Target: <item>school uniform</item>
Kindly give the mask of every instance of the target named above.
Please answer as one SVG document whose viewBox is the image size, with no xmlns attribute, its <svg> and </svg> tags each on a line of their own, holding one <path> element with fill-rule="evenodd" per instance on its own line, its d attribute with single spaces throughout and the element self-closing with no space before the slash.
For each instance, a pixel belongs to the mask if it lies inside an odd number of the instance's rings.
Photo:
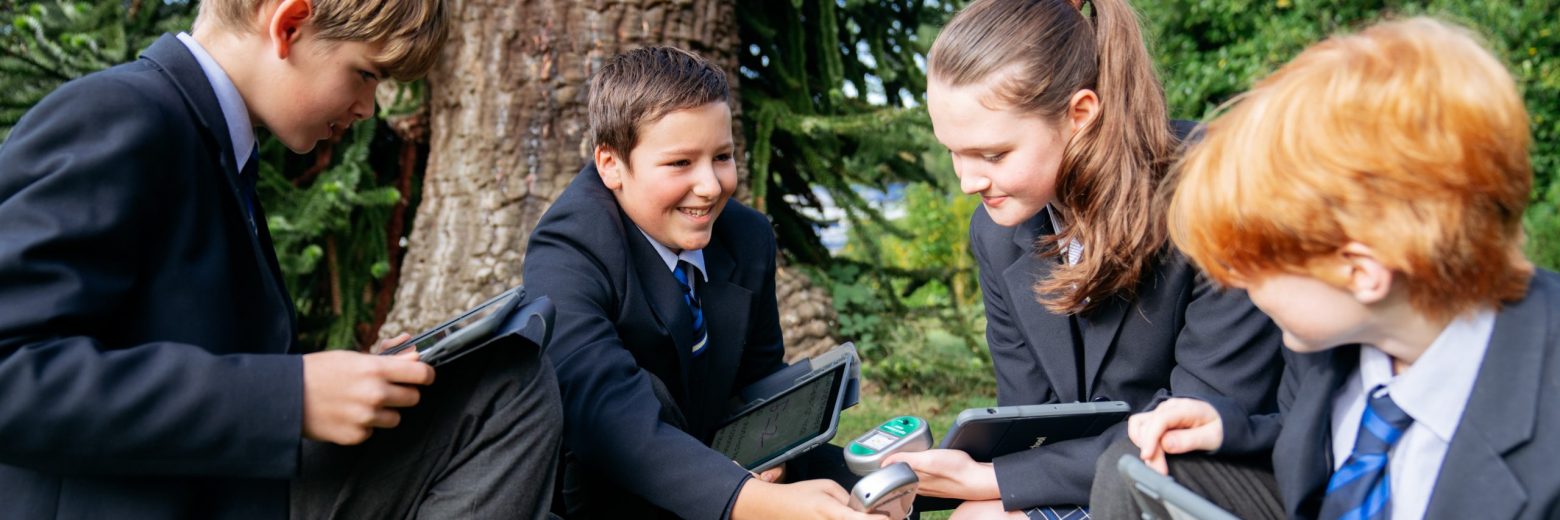
<svg viewBox="0 0 1560 520">
<path fill-rule="evenodd" d="M 556 388 L 534 344 L 489 349 L 441 369 L 441 384 L 423 390 L 423 406 L 403 410 L 403 425 L 352 448 L 302 440 L 302 357 L 294 317 L 254 185 L 258 168 L 255 137 L 242 98 L 225 73 L 191 36 L 164 35 L 140 59 L 66 83 L 27 113 L 0 149 L 0 353 L 0 473 L 0 518 L 278 518 L 311 516 L 386 517 L 414 514 L 532 517 L 546 513 L 559 434 Z M 302 489 L 312 499 L 290 504 L 290 482 L 301 475 L 312 485 Z M 324 464 L 332 474 L 310 471 Z"/>
<path fill-rule="evenodd" d="M 621 209 L 592 164 L 583 169 L 541 219 L 530 239 L 524 269 L 528 290 L 551 297 L 558 310 L 549 357 L 556 368 L 565 410 L 563 505 L 555 508 L 569 518 L 598 518 L 675 516 L 713 519 L 726 517 L 749 473 L 707 445 L 740 388 L 782 367 L 783 347 L 774 287 L 776 243 L 765 216 L 730 200 L 714 223 L 711 241 L 701 252 L 705 267 L 687 278 L 701 310 L 707 335 L 701 339 L 687 295 L 668 261 Z"/>
<path fill-rule="evenodd" d="M 1221 454 L 1255 453 L 1271 448 L 1275 475 L 1285 514 L 1294 519 L 1316 518 L 1321 511 L 1333 473 L 1344 468 L 1361 430 L 1366 398 L 1388 396 L 1411 420 L 1389 450 L 1386 478 L 1390 485 L 1391 517 L 1458 518 L 1554 518 L 1560 514 L 1560 474 L 1553 467 L 1560 454 L 1560 360 L 1560 276 L 1540 269 L 1530 282 L 1528 295 L 1495 311 L 1466 315 L 1453 322 L 1407 371 L 1393 377 L 1387 356 L 1370 347 L 1346 346 L 1309 354 L 1292 353 L 1279 398 L 1281 414 L 1249 414 L 1225 399 L 1210 399 L 1226 428 Z"/>
<path fill-rule="evenodd" d="M 302 415 L 302 373 L 300 357 L 279 355 L 294 350 L 294 317 L 265 227 L 253 227 L 238 175 L 248 151 L 238 152 L 210 81 L 189 49 L 171 35 L 157 40 L 138 60 L 66 83 L 27 112 L 0 149 L 0 310 L 0 432 L 0 518 L 278 518 L 287 516 L 287 479 L 297 471 Z"/>
<path fill-rule="evenodd" d="M 1281 367 L 1281 338 L 1277 327 L 1252 305 L 1243 291 L 1219 291 L 1179 254 L 1168 248 L 1157 256 L 1137 286 L 1134 299 L 1112 297 L 1093 312 L 1072 316 L 1051 313 L 1038 302 L 1033 287 L 1066 261 L 1066 254 L 1041 257 L 1035 250 L 1038 238 L 1055 233 L 1048 210 L 1014 227 L 1004 227 L 993 222 L 983 207 L 977 209 L 970 225 L 971 248 L 977 260 L 988 322 L 987 337 L 997 382 L 997 399 L 1000 406 L 1120 400 L 1141 411 L 1172 395 L 1219 395 L 1252 410 L 1272 410 Z M 993 460 L 1004 509 L 1031 511 L 1043 506 L 1087 505 L 1097 459 L 1113 441 L 1125 438 L 1125 421 L 1094 437 L 1055 442 Z M 1089 244 L 1069 244 L 1077 256 Z"/>
</svg>

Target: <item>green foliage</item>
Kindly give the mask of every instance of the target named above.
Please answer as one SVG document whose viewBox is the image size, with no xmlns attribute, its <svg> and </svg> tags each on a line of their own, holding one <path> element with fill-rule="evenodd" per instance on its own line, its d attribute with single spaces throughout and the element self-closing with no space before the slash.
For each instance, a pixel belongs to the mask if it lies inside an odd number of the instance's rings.
<svg viewBox="0 0 1560 520">
<path fill-rule="evenodd" d="M 162 32 L 188 26 L 194 15 L 194 3 L 185 0 L 124 2 L 119 0 L 95 1 L 44 0 L 38 1 L 0 0 L 0 142 L 4 139 L 23 113 L 62 83 L 93 71 L 131 60 Z"/>
<path fill-rule="evenodd" d="M 965 243 L 967 221 L 976 201 L 948 189 L 953 174 L 946 155 L 933 137 L 923 105 L 925 88 L 924 57 L 936 28 L 963 2 L 794 0 L 790 2 L 745 2 L 739 10 L 743 43 L 741 90 L 755 204 L 772 217 L 783 251 L 796 262 L 807 266 L 831 288 L 839 321 L 838 336 L 858 343 L 868 378 L 890 389 L 949 394 L 992 389 L 990 362 L 982 338 L 978 289 Z M 821 242 L 818 228 L 834 223 L 824 216 L 825 200 L 840 210 L 851 235 L 850 247 L 843 255 L 832 255 Z M 890 221 L 863 193 L 895 190 L 907 185 L 907 216 Z"/>
<path fill-rule="evenodd" d="M 1300 0 L 1156 0 L 1137 2 L 1157 48 L 1156 58 L 1174 116 L 1186 118 L 1203 118 L 1218 106 L 1299 53 L 1304 47 L 1340 30 L 1353 30 L 1383 18 L 1426 14 L 1461 23 L 1479 32 L 1510 69 L 1523 90 L 1534 139 L 1530 149 L 1535 178 L 1533 202 L 1524 220 L 1530 239 L 1527 250 L 1536 263 L 1551 269 L 1560 268 L 1560 155 L 1560 26 L 1556 26 L 1554 1 L 1478 0 L 1311 2 Z"/>
</svg>

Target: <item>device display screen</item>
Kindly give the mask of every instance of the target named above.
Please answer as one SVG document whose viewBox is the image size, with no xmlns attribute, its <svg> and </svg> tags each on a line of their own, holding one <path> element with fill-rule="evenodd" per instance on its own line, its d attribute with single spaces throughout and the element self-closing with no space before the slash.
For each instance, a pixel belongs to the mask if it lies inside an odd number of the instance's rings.
<svg viewBox="0 0 1560 520">
<path fill-rule="evenodd" d="M 474 324 L 481 322 L 497 310 L 504 308 L 505 303 L 516 296 L 515 292 L 507 292 L 488 301 L 460 316 L 413 338 L 407 342 L 388 349 L 381 354 L 392 355 L 413 347 L 417 351 L 426 354 L 433 354 L 428 350 L 442 340 Z"/>
<path fill-rule="evenodd" d="M 864 446 L 873 450 L 882 450 L 891 444 L 896 438 L 880 431 L 874 431 L 869 437 L 859 442 Z"/>
<path fill-rule="evenodd" d="M 834 405 L 843 371 L 837 368 L 830 371 L 830 375 L 818 377 L 765 404 L 721 428 L 716 434 L 712 443 L 713 448 L 730 457 L 745 468 L 752 469 L 827 431 L 833 420 Z"/>
</svg>

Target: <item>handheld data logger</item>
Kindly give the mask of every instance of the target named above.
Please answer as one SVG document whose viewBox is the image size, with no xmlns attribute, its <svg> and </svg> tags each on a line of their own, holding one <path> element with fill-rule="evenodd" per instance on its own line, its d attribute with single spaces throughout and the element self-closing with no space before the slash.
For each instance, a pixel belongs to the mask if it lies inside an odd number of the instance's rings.
<svg viewBox="0 0 1560 520">
<path fill-rule="evenodd" d="M 932 448 L 933 440 L 926 420 L 913 416 L 898 416 L 885 422 L 851 441 L 844 451 L 847 466 L 854 474 L 862 476 L 878 471 L 884 458 L 894 453 L 920 451 Z"/>
<path fill-rule="evenodd" d="M 880 514 L 896 520 L 907 518 L 913 510 L 913 505 L 918 487 L 918 477 L 908 464 L 901 462 L 883 468 L 864 477 L 852 488 L 849 506 L 858 511 L 870 514 Z"/>
</svg>

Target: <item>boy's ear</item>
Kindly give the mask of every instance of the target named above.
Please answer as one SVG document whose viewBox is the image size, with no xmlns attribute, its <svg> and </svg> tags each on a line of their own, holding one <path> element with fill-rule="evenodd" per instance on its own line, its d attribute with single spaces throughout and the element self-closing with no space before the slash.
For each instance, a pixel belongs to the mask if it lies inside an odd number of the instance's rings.
<svg viewBox="0 0 1560 520">
<path fill-rule="evenodd" d="M 1072 133 L 1077 133 L 1090 123 L 1098 115 L 1100 108 L 1100 102 L 1096 93 L 1090 89 L 1081 89 L 1073 94 L 1069 102 L 1067 118 L 1071 125 Z"/>
<path fill-rule="evenodd" d="M 300 37 L 303 25 L 307 22 L 312 14 L 312 5 L 311 0 L 280 0 L 266 27 L 267 34 L 274 43 L 278 59 L 286 59 L 290 54 L 292 45 L 296 43 Z"/>
<path fill-rule="evenodd" d="M 1370 305 L 1385 300 L 1392 290 L 1394 272 L 1381 262 L 1377 254 L 1369 246 L 1356 242 L 1349 242 L 1340 252 L 1348 272 L 1345 288 L 1362 304 Z"/>
<path fill-rule="evenodd" d="M 612 149 L 604 145 L 598 145 L 593 152 L 594 159 L 596 167 L 604 185 L 610 190 L 617 191 L 622 185 L 622 178 L 627 167 L 624 160 Z"/>
</svg>

